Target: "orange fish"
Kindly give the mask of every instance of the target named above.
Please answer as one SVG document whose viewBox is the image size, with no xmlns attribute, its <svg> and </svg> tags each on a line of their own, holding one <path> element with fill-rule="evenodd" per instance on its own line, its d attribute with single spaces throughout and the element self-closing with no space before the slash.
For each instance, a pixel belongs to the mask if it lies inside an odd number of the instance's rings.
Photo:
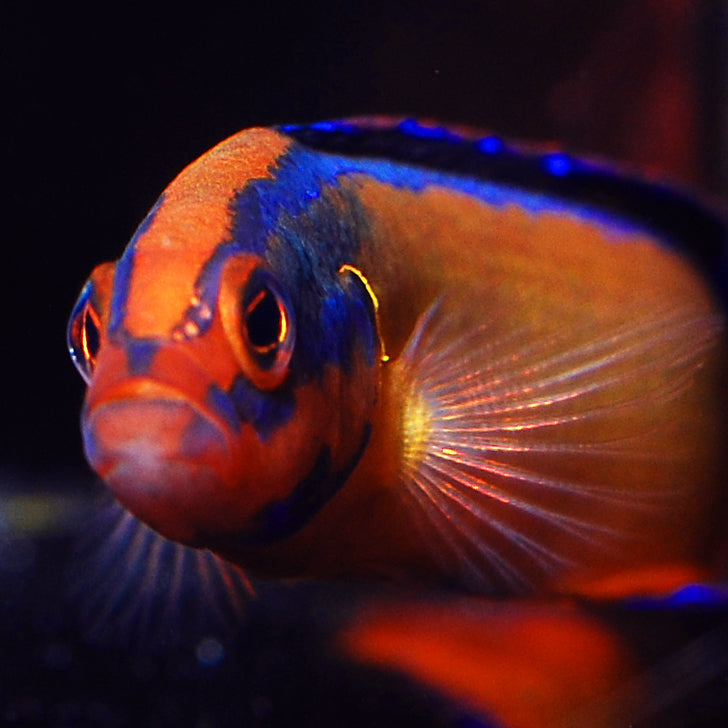
<svg viewBox="0 0 728 728">
<path fill-rule="evenodd" d="M 720 215 L 680 193 L 559 153 L 515 149 L 493 136 L 450 131 L 438 126 L 370 120 L 246 130 L 223 142 L 185 169 L 166 189 L 117 262 L 98 266 L 82 292 L 69 323 L 70 353 L 89 385 L 83 411 L 83 438 L 87 459 L 126 508 L 166 537 L 212 550 L 258 576 L 382 576 L 406 582 L 441 583 L 488 595 L 565 592 L 614 595 L 656 591 L 720 572 L 726 510 L 726 225 Z"/>
</svg>

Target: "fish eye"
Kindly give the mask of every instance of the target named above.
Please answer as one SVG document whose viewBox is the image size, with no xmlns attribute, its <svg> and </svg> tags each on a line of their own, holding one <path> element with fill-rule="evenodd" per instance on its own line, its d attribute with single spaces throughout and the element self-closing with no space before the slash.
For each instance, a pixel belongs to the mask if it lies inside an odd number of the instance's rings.
<svg viewBox="0 0 728 728">
<path fill-rule="evenodd" d="M 285 340 L 287 329 L 287 313 L 283 304 L 269 288 L 264 288 L 247 305 L 243 314 L 244 330 L 245 336 L 250 346 L 259 354 L 264 355 L 270 353 L 281 343 Z"/>
<path fill-rule="evenodd" d="M 90 381 L 96 364 L 96 360 L 101 343 L 100 318 L 91 301 L 92 293 L 92 286 L 88 283 L 84 288 L 70 318 L 67 334 L 67 344 L 70 355 L 77 369 L 88 385 Z"/>
<path fill-rule="evenodd" d="M 223 269 L 218 304 L 224 331 L 244 376 L 256 387 L 265 391 L 276 389 L 286 380 L 295 342 L 295 320 L 292 307 L 284 288 L 271 270 L 256 257 L 242 255 L 231 258 Z"/>
<path fill-rule="evenodd" d="M 256 385 L 263 389 L 271 389 L 278 385 L 285 379 L 292 350 L 292 327 L 287 305 L 283 297 L 279 292 L 274 278 L 265 269 L 257 269 L 251 276 L 242 293 L 240 315 L 242 341 L 247 354 L 246 373 Z"/>
</svg>

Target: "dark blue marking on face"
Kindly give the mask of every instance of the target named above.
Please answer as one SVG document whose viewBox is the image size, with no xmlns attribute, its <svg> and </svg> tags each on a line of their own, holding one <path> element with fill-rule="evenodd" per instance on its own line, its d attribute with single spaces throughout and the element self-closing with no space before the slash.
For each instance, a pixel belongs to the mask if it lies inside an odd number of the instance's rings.
<svg viewBox="0 0 728 728">
<path fill-rule="evenodd" d="M 239 249 L 260 255 L 264 254 L 267 238 L 275 227 L 279 212 L 275 199 L 271 202 L 270 188 L 274 183 L 270 180 L 259 180 L 248 184 L 234 196 L 230 206 L 233 221 L 231 238 L 237 245 Z"/>
<path fill-rule="evenodd" d="M 223 419 L 231 431 L 238 432 L 243 423 L 252 425 L 261 440 L 265 441 L 280 427 L 288 422 L 294 413 L 296 404 L 293 387 L 287 386 L 272 392 L 261 392 L 246 380 L 244 376 L 239 374 L 228 393 L 213 384 L 208 389 L 206 403 L 210 410 Z"/>
<path fill-rule="evenodd" d="M 236 413 L 241 421 L 252 425 L 261 439 L 265 442 L 280 427 L 288 422 L 295 412 L 296 406 L 295 395 L 292 386 L 286 386 L 271 392 L 262 392 L 255 387 L 243 376 L 239 375 L 235 380 L 228 395 L 233 404 Z"/>
<path fill-rule="evenodd" d="M 115 267 L 113 290 L 110 306 L 109 335 L 111 337 L 121 330 L 126 312 L 126 307 L 130 284 L 134 267 L 135 246 L 137 241 L 148 231 L 165 199 L 165 195 L 163 193 L 138 227 Z"/>
<path fill-rule="evenodd" d="M 206 404 L 210 410 L 219 416 L 224 420 L 231 431 L 236 432 L 240 430 L 241 422 L 236 410 L 231 400 L 223 390 L 215 384 L 209 386 L 207 393 Z"/>
<path fill-rule="evenodd" d="M 231 549 L 260 546 L 280 540 L 292 535 L 305 526 L 340 489 L 348 479 L 361 458 L 368 444 L 371 434 L 371 426 L 368 422 L 364 429 L 360 446 L 351 461 L 339 471 L 332 471 L 330 448 L 326 445 L 322 447 L 310 472 L 295 488 L 285 500 L 272 502 L 263 508 L 253 519 L 253 525 L 246 533 L 233 538 L 229 544 L 222 543 L 219 537 L 213 536 L 202 541 L 211 543 L 214 547 Z"/>
<path fill-rule="evenodd" d="M 151 365 L 155 355 L 160 346 L 160 342 L 154 339 L 148 339 L 136 338 L 127 342 L 125 346 L 127 357 L 128 368 L 131 375 L 136 376 L 140 376 L 146 373 Z"/>
</svg>

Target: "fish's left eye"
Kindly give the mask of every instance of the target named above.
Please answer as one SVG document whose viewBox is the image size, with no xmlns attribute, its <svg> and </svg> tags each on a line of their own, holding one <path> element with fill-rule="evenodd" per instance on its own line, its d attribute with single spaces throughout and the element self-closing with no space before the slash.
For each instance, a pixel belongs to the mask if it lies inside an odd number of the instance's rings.
<svg viewBox="0 0 728 728">
<path fill-rule="evenodd" d="M 241 294 L 239 315 L 241 336 L 243 344 L 246 374 L 260 389 L 273 389 L 282 383 L 286 376 L 293 347 L 293 329 L 289 305 L 281 293 L 275 279 L 265 269 L 258 269 L 253 273 Z"/>
<path fill-rule="evenodd" d="M 263 288 L 246 307 L 243 315 L 245 335 L 249 344 L 258 354 L 265 355 L 270 353 L 281 343 L 285 340 L 287 332 L 287 313 L 284 305 L 269 288 Z"/>
<path fill-rule="evenodd" d="M 284 287 L 270 269 L 251 256 L 243 255 L 230 259 L 223 270 L 218 304 L 223 328 L 244 376 L 260 390 L 271 391 L 282 385 L 287 377 L 296 339 L 295 322 L 292 306 Z"/>
<path fill-rule="evenodd" d="M 96 359 L 101 342 L 101 324 L 99 316 L 91 301 L 92 293 L 92 286 L 88 283 L 84 288 L 72 313 L 67 330 L 67 344 L 70 355 L 76 367 L 86 383 L 90 383 L 96 363 Z"/>
</svg>

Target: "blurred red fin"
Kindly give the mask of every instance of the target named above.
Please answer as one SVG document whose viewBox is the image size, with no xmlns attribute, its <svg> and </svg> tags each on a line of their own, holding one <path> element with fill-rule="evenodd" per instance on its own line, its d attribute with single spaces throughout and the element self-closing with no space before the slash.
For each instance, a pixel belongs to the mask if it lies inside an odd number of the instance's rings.
<svg viewBox="0 0 728 728">
<path fill-rule="evenodd" d="M 627 709 L 621 699 L 632 701 L 642 698 L 634 684 L 623 690 L 634 676 L 631 656 L 614 633 L 595 619 L 566 604 L 546 606 L 521 603 L 497 603 L 473 599 L 445 603 L 407 602 L 382 605 L 365 613 L 342 635 L 342 649 L 354 658 L 405 673 L 509 728 L 562 728 L 566 726 L 589 726 L 593 728 L 611 728 Z"/>
</svg>

